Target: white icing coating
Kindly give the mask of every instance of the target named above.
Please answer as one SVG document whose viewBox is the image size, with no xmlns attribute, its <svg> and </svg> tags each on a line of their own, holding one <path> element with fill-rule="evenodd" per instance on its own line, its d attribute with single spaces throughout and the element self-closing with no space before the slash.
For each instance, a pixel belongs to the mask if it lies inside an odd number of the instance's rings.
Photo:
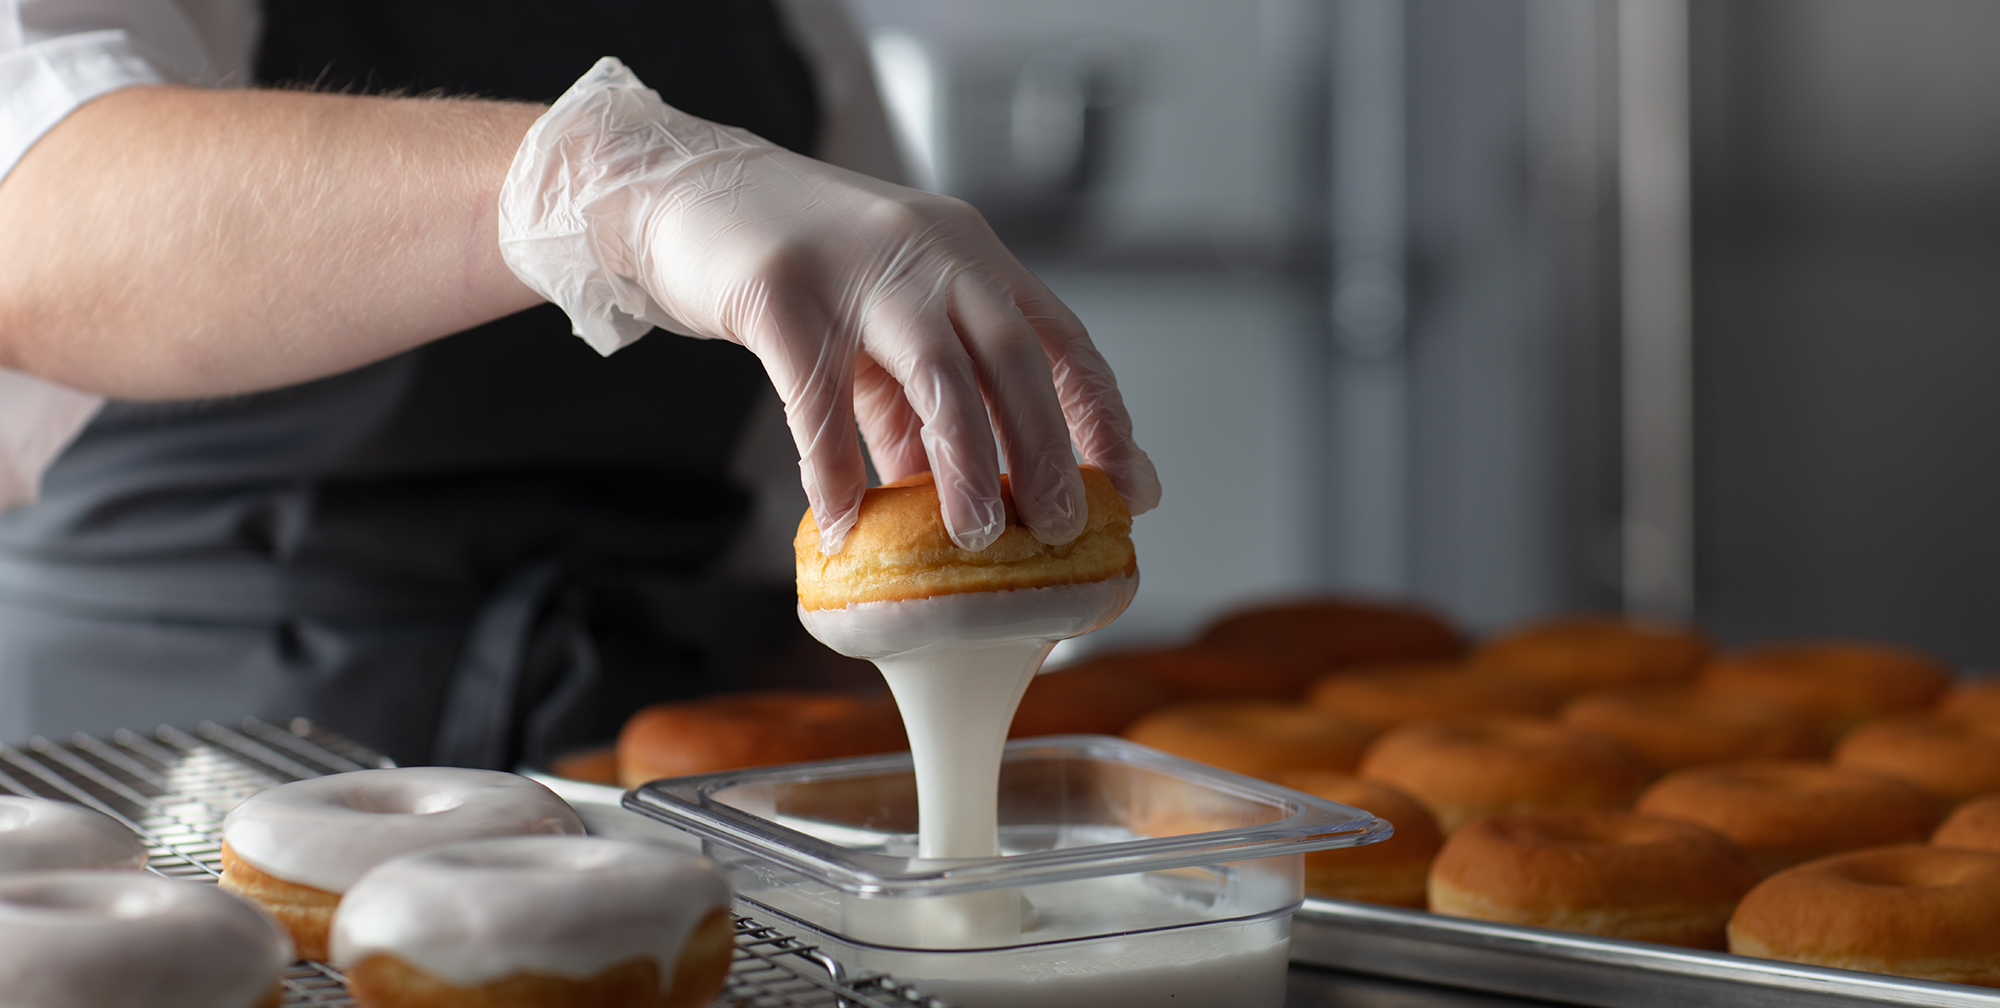
<svg viewBox="0 0 2000 1008">
<path fill-rule="evenodd" d="M 389 860 L 369 872 L 342 897 L 331 931 L 333 964 L 349 968 L 375 953 L 388 953 L 458 986 L 480 985 L 525 971 L 585 980 L 616 964 L 647 956 L 660 964 L 663 986 L 670 983 L 685 940 L 704 916 L 729 903 L 730 891 L 713 863 L 690 853 L 648 844 L 584 837 L 512 837 L 459 843 Z"/>
<path fill-rule="evenodd" d="M 146 847 L 136 834 L 109 816 L 73 803 L 26 797 L 0 796 L 0 873 L 63 869 L 137 870 L 146 866 Z"/>
<path fill-rule="evenodd" d="M 336 893 L 344 892 L 372 867 L 400 855 L 458 841 L 527 834 L 581 834 L 585 831 L 575 811 L 541 783 L 512 773 L 447 767 L 415 767 L 355 771 L 288 783 L 251 796 L 231 810 L 224 823 L 223 837 L 235 854 L 255 868 L 278 879 Z"/>
<path fill-rule="evenodd" d="M 65 871 L 25 873 L 0 878 L 0 1004 L 12 1008 L 251 1008 L 271 992 L 282 968 L 292 959 L 292 947 L 280 929 L 260 912 L 215 887 L 134 872 Z"/>
<path fill-rule="evenodd" d="M 800 610 L 800 621 L 813 636 L 834 650 L 852 657 L 874 659 L 892 657 L 939 644 L 964 644 L 1032 639 L 1051 642 L 1087 634 L 1111 622 L 1131 603 L 1140 582 L 1136 574 L 1116 576 L 1095 582 L 993 592 L 958 593 L 911 600 L 856 603 L 840 609 Z"/>
<path fill-rule="evenodd" d="M 801 620 L 812 635 L 838 652 L 875 661 L 893 692 L 910 740 L 918 792 L 919 857 L 969 858 L 998 856 L 997 784 L 1006 735 L 1022 695 L 1056 641 L 1096 630 L 1121 614 L 1137 592 L 1138 576 L 1120 576 L 1101 581 L 1031 589 L 951 594 L 913 600 L 860 603 L 841 609 L 801 610 Z M 975 946 L 1003 942 L 1021 933 L 1026 907 L 1017 891 L 997 890 L 903 904 L 894 911 L 905 918 L 888 926 L 922 931 L 935 943 Z"/>
</svg>

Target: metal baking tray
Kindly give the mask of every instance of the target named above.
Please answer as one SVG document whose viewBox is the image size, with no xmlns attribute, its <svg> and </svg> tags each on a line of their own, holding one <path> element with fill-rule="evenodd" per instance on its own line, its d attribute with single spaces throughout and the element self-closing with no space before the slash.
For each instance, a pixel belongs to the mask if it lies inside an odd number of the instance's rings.
<svg viewBox="0 0 2000 1008">
<path fill-rule="evenodd" d="M 1335 900 L 1308 899 L 1293 920 L 1291 955 L 1295 962 L 1446 986 L 1602 1008 L 1681 1008 L 1696 1005 L 1724 1008 L 1853 1008 L 1864 1005 L 1935 1006 L 1942 1008 L 2000 1008 L 2000 990 L 1817 967 L 1526 927 L 1455 918 L 1421 911 Z"/>
<path fill-rule="evenodd" d="M 395 765 L 390 760 L 301 719 L 284 728 L 249 719 L 233 728 L 205 722 L 192 733 L 164 726 L 149 736 L 122 730 L 104 739 L 81 734 L 59 744 L 39 737 L 19 747 L 0 744 L 0 792 L 72 801 L 115 817 L 144 839 L 150 850 L 149 870 L 170 878 L 212 883 L 220 874 L 220 827 L 226 812 L 244 797 L 280 783 L 338 772 Z M 714 1004 L 743 1008 L 949 1008 L 942 1003 L 883 975 L 852 976 L 822 950 L 740 914 L 736 921 L 736 952 L 729 983 Z M 320 962 L 300 961 L 283 975 L 282 1008 L 353 1008 L 339 971 Z"/>
</svg>

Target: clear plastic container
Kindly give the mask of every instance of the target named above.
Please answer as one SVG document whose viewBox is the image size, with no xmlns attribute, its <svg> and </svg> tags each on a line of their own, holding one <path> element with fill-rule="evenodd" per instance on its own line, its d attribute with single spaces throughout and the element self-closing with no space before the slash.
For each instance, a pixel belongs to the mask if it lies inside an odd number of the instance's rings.
<svg viewBox="0 0 2000 1008">
<path fill-rule="evenodd" d="M 973 1008 L 1155 1005 L 1275 1008 L 1282 1004 L 1291 915 L 1302 900 L 1302 852 L 1373 843 L 1390 836 L 1390 824 L 1365 812 L 1105 736 L 1058 736 L 1010 742 L 1002 765 L 999 814 L 1003 857 L 953 860 L 916 858 L 916 788 L 908 753 L 735 771 L 657 781 L 628 793 L 626 806 L 700 836 L 709 855 L 728 866 L 739 897 L 756 916 L 780 919 L 851 967 L 890 973 L 936 996 Z"/>
</svg>

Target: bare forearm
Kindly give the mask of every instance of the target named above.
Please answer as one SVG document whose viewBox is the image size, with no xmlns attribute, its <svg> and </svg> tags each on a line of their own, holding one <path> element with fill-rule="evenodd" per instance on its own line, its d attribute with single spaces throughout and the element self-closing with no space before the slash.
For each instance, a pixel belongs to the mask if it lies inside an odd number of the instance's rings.
<svg viewBox="0 0 2000 1008">
<path fill-rule="evenodd" d="M 89 391 L 125 398 L 188 398 L 273 388 L 344 371 L 534 304 L 538 300 L 503 264 L 496 245 L 495 204 L 512 153 L 541 109 L 518 104 L 151 87 L 114 92 L 77 110 L 37 143 L 0 187 L 0 364 Z"/>
</svg>

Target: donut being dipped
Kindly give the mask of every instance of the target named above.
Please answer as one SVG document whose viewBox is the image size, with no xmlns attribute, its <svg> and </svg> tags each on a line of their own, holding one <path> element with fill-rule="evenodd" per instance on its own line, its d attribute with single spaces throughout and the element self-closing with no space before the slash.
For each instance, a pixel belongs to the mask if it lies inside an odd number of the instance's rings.
<svg viewBox="0 0 2000 1008">
<path fill-rule="evenodd" d="M 71 869 L 133 870 L 144 868 L 147 862 L 146 846 L 133 831 L 106 815 L 73 803 L 18 796 L 0 796 L 0 874 L 28 871 Z"/>
<path fill-rule="evenodd" d="M 1546 809 L 1494 814 L 1474 821 L 1450 835 L 1432 866 L 1429 891 L 1430 909 L 1437 913 L 1641 941 L 1718 950 L 1725 946 L 1725 927 L 1738 900 L 1759 880 L 1746 854 L 1724 836 L 1692 823 L 1614 809 Z"/>
<path fill-rule="evenodd" d="M 585 829 L 574 810 L 543 785 L 516 774 L 441 766 L 356 771 L 291 782 L 248 797 L 224 819 L 220 886 L 270 913 L 286 929 L 302 958 L 326 959 L 328 931 L 343 894 L 376 864 L 411 851 L 476 838 L 529 834 L 581 835 Z"/>
<path fill-rule="evenodd" d="M 277 1008 L 281 995 L 280 976 L 293 951 L 280 927 L 253 907 L 215 888 L 134 871 L 75 870 L 21 873 L 0 877 L 0 1004 L 25 1008 Z"/>
<path fill-rule="evenodd" d="M 1745 895 L 1728 927 L 1729 951 L 1740 955 L 1970 985 L 2000 987 L 2000 854 L 1910 844 L 1859 850 L 1811 861 L 1772 875 Z"/>
<path fill-rule="evenodd" d="M 1083 531 L 1069 544 L 1042 543 L 1018 518 L 1002 476 L 1007 528 L 988 548 L 977 552 L 961 549 L 950 539 L 929 474 L 868 490 L 840 554 L 821 554 L 817 526 L 810 511 L 802 520 L 795 541 L 801 621 L 812 635 L 837 652 L 874 661 L 884 674 L 903 716 L 917 767 L 920 857 L 980 857 L 997 855 L 997 786 L 999 759 L 1014 709 L 1054 642 L 1093 631 L 1121 614 L 1136 592 L 1138 573 L 1127 506 L 1100 470 L 1080 466 L 1088 513 Z"/>
<path fill-rule="evenodd" d="M 331 961 L 345 972 L 351 992 L 364 1008 L 474 1008 L 591 1005 L 600 1008 L 697 1008 L 710 1002 L 725 983 L 734 948 L 729 889 L 713 864 L 693 854 L 660 846 L 596 838 L 556 836 L 515 836 L 444 845 L 388 860 L 370 870 L 350 889 L 334 920 Z"/>
</svg>

